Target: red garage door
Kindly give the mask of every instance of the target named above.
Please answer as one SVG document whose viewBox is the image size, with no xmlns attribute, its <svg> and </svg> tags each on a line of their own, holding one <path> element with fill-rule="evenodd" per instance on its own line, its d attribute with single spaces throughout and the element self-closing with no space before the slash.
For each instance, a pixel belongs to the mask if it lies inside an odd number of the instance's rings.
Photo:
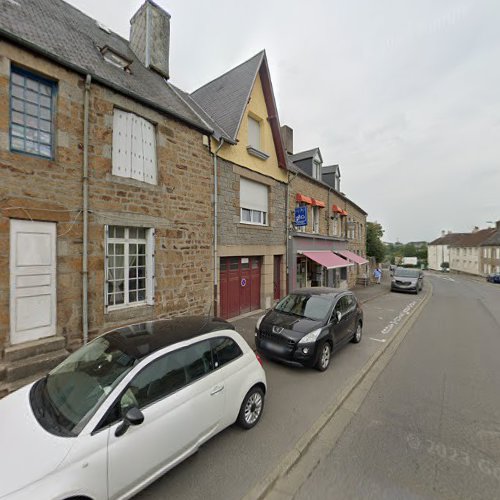
<svg viewBox="0 0 500 500">
<path fill-rule="evenodd" d="M 220 259 L 220 315 L 224 318 L 231 318 L 260 308 L 261 257 L 225 257 Z"/>
</svg>

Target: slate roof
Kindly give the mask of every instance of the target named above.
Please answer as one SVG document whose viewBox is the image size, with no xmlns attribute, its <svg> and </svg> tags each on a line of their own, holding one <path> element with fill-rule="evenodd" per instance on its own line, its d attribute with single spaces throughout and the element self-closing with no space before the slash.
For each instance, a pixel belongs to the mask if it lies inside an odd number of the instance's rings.
<svg viewBox="0 0 500 500">
<path fill-rule="evenodd" d="M 300 152 L 292 155 L 290 155 L 290 157 L 293 163 L 294 162 L 299 161 L 305 159 L 312 158 L 319 149 L 318 147 L 305 151 Z"/>
<path fill-rule="evenodd" d="M 481 246 L 500 246 L 500 230 L 495 229 L 495 232 L 485 240 L 481 244 Z"/>
<path fill-rule="evenodd" d="M 189 95 L 210 116 L 231 139 L 235 143 L 243 115 L 257 75 L 265 56 L 265 51 L 261 51 L 253 57 L 196 90 Z"/>
<path fill-rule="evenodd" d="M 464 233 L 452 243 L 448 244 L 448 246 L 453 247 L 475 247 L 480 245 L 497 231 L 495 230 L 497 229 L 489 228 L 470 233 Z"/>
<path fill-rule="evenodd" d="M 465 235 L 469 233 L 449 233 L 434 240 L 428 243 L 428 245 L 449 245 L 455 242 L 457 242 Z"/>
<path fill-rule="evenodd" d="M 339 174 L 340 177 L 340 170 L 339 165 L 333 165 L 329 166 L 323 166 L 322 169 L 322 173 L 325 174 L 335 174 L 337 171 Z"/>
<path fill-rule="evenodd" d="M 83 75 L 90 73 L 94 80 L 153 108 L 168 114 L 209 133 L 211 129 L 207 125 L 165 81 L 162 76 L 144 67 L 129 47 L 128 41 L 117 34 L 100 28 L 96 21 L 62 0 L 0 0 L 0 35 L 13 42 L 21 45 Z M 105 61 L 99 50 L 106 46 L 131 62 L 130 73 Z"/>
</svg>

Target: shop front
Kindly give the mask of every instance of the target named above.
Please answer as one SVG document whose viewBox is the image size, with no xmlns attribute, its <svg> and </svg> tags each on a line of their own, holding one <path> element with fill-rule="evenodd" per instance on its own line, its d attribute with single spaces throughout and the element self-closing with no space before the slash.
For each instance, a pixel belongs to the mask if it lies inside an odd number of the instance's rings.
<svg viewBox="0 0 500 500">
<path fill-rule="evenodd" d="M 333 239 L 313 237 L 307 234 L 293 236 L 289 247 L 288 282 L 290 291 L 300 288 L 322 286 L 347 289 L 347 269 L 354 264 L 351 261 L 336 253 L 337 251 L 346 250 L 346 242 Z"/>
</svg>

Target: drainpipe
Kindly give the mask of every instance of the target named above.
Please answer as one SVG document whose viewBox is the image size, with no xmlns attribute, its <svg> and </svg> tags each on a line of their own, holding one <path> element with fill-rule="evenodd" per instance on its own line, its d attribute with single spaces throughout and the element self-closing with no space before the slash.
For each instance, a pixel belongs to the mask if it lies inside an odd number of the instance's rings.
<svg viewBox="0 0 500 500">
<path fill-rule="evenodd" d="M 214 316 L 217 316 L 218 310 L 218 302 L 217 298 L 218 294 L 218 276 L 217 272 L 218 246 L 218 165 L 217 156 L 219 151 L 224 144 L 224 140 L 223 137 L 214 153 L 214 238 L 213 251 L 214 273 L 213 302 Z"/>
<path fill-rule="evenodd" d="M 91 75 L 87 74 L 85 82 L 84 107 L 84 127 L 83 150 L 83 173 L 82 177 L 83 191 L 83 239 L 82 272 L 82 318 L 83 340 L 84 346 L 88 341 L 88 153 L 89 131 L 89 101 L 91 81 Z"/>
<path fill-rule="evenodd" d="M 290 224 L 291 226 L 290 217 L 290 203 L 289 199 L 290 195 L 290 185 L 293 180 L 297 177 L 298 173 L 297 173 L 290 179 L 290 173 L 288 170 L 288 182 L 286 188 L 286 229 L 285 233 L 286 241 L 286 253 L 285 257 L 286 275 L 286 292 L 288 295 L 289 291 L 290 272 L 289 269 L 289 258 Z"/>
</svg>

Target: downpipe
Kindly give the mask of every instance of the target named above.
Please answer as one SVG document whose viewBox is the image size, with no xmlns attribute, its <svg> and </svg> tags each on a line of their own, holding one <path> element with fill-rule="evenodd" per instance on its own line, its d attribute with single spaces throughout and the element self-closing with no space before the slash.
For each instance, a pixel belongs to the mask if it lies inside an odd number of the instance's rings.
<svg viewBox="0 0 500 500">
<path fill-rule="evenodd" d="M 217 271 L 218 267 L 217 265 L 218 255 L 218 157 L 218 153 L 224 144 L 224 139 L 221 138 L 220 142 L 214 153 L 214 232 L 213 255 L 213 275 L 214 279 L 213 286 L 213 315 L 217 317 L 218 311 L 218 275 Z"/>
<path fill-rule="evenodd" d="M 87 74 L 85 82 L 84 105 L 84 126 L 83 149 L 83 169 L 82 178 L 83 200 L 83 222 L 82 277 L 82 320 L 83 342 L 84 346 L 88 341 L 88 195 L 88 153 L 89 131 L 89 102 L 91 82 L 91 75 Z"/>
</svg>

